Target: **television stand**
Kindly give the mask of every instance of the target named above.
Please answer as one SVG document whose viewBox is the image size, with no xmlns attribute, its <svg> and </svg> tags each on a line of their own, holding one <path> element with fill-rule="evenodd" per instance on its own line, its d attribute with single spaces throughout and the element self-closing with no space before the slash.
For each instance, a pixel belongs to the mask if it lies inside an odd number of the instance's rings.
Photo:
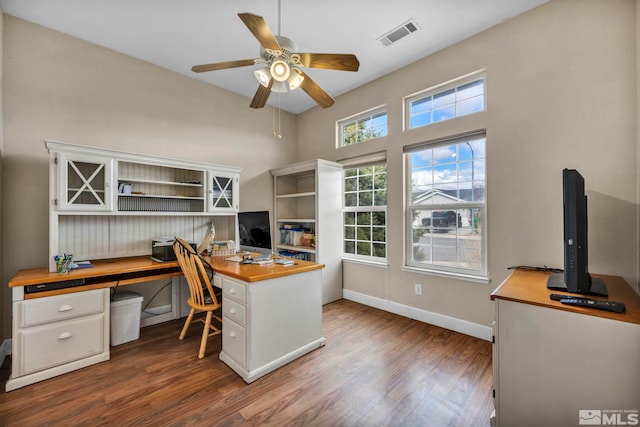
<svg viewBox="0 0 640 427">
<path fill-rule="evenodd" d="M 607 287 L 602 279 L 591 277 L 589 274 L 589 291 L 585 292 L 573 292 L 568 290 L 566 285 L 564 282 L 564 273 L 552 273 L 549 277 L 547 283 L 547 288 L 551 290 L 555 290 L 573 293 L 603 296 L 607 297 L 608 295 Z"/>
</svg>

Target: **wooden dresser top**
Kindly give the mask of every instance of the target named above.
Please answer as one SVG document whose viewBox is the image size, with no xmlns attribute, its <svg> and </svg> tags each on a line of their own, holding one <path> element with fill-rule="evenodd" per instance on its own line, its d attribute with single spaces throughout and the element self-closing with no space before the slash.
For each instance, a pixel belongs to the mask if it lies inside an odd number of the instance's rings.
<svg viewBox="0 0 640 427">
<path fill-rule="evenodd" d="M 546 289 L 546 285 L 550 272 L 515 270 L 491 295 L 491 300 L 500 299 L 507 300 L 546 307 L 633 323 L 640 324 L 640 297 L 621 276 L 593 275 L 604 280 L 609 293 L 608 297 L 572 294 L 565 292 Z M 566 295 L 577 298 L 584 298 L 601 299 L 625 303 L 626 312 L 617 313 L 582 307 L 566 305 L 550 299 L 552 293 Z"/>
</svg>

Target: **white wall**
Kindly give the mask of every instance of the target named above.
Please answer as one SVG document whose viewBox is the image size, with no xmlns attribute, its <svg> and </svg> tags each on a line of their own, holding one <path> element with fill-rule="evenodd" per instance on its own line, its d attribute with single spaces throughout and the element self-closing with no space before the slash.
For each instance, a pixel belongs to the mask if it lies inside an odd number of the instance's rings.
<svg viewBox="0 0 640 427">
<path fill-rule="evenodd" d="M 295 155 L 296 116 L 282 113 L 283 140 L 272 137 L 272 108 L 252 110 L 248 99 L 153 65 L 10 16 L 4 15 L 4 137 L 2 193 L 2 247 L 5 255 L 2 259 L 3 337 L 10 337 L 11 298 L 6 284 L 18 269 L 46 266 L 48 262 L 48 156 L 43 141 L 48 139 L 133 152 L 237 166 L 242 167 L 240 206 L 241 210 L 272 209 L 272 179 L 268 170 L 290 163 Z"/>
<path fill-rule="evenodd" d="M 589 200 L 590 268 L 592 272 L 623 276 L 633 286 L 638 287 L 638 141 L 636 131 L 636 59 L 635 0 L 626 0 L 553 1 L 340 97 L 330 110 L 313 109 L 298 117 L 299 160 L 318 157 L 334 161 L 386 149 L 388 160 L 388 271 L 383 275 L 379 268 L 347 263 L 344 267 L 344 288 L 363 294 L 488 326 L 494 317 L 490 294 L 508 275 L 507 266 L 524 264 L 563 267 L 561 171 L 565 167 L 578 169 L 585 177 Z M 402 146 L 480 128 L 487 128 L 488 231 L 490 284 L 481 284 L 402 271 L 404 248 L 403 168 Z M 488 111 L 406 132 L 402 132 L 402 97 L 479 69 L 486 69 Z M 387 137 L 340 149 L 335 149 L 335 121 L 382 104 L 388 107 L 389 129 Z M 414 296 L 414 283 L 423 283 L 423 296 Z"/>
</svg>

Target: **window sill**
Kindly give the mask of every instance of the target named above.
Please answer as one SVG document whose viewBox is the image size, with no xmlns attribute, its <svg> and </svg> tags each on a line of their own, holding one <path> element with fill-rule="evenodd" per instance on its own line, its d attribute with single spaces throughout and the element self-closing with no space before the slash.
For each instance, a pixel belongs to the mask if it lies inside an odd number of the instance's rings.
<svg viewBox="0 0 640 427">
<path fill-rule="evenodd" d="M 385 261 L 376 261 L 359 259 L 351 258 L 346 258 L 342 257 L 343 262 L 347 262 L 351 263 L 364 265 L 381 268 L 388 268 L 388 264 L 385 259 Z"/>
<path fill-rule="evenodd" d="M 490 282 L 490 278 L 488 276 L 474 275 L 460 273 L 441 271 L 415 267 L 407 266 L 403 266 L 400 270 L 407 272 L 430 275 L 473 282 L 487 284 Z"/>
</svg>

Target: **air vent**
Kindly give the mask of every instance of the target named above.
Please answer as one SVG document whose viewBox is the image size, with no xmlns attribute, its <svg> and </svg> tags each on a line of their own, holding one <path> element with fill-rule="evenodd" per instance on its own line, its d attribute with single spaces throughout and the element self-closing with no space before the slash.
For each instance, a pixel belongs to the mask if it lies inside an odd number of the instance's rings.
<svg viewBox="0 0 640 427">
<path fill-rule="evenodd" d="M 415 20 L 411 19 L 410 20 L 386 33 L 378 38 L 377 38 L 383 46 L 388 46 L 409 35 L 412 33 L 416 32 L 419 28 Z"/>
</svg>

